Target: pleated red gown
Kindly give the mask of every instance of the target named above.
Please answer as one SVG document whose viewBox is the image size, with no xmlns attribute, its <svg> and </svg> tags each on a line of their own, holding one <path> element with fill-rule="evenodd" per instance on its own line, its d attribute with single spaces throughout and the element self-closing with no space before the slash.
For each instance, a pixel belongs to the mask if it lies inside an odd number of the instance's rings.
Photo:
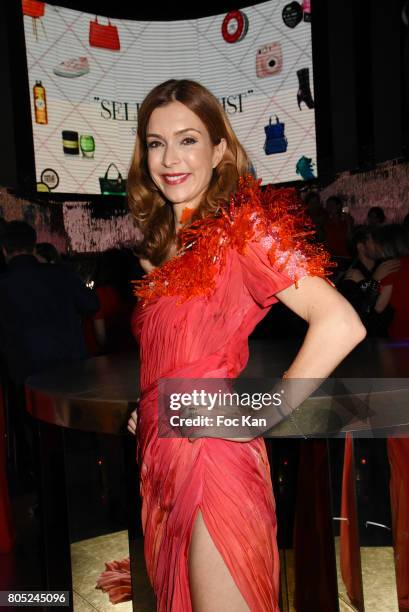
<svg viewBox="0 0 409 612">
<path fill-rule="evenodd" d="M 220 378 L 237 377 L 246 365 L 248 358 L 248 336 L 276 300 L 275 294 L 309 273 L 323 274 L 327 256 L 318 249 L 305 244 L 301 227 L 287 211 L 287 204 L 294 203 L 294 194 L 290 190 L 270 192 L 267 211 L 258 199 L 259 191 L 254 183 L 249 189 L 244 186 L 238 206 L 216 219 L 204 219 L 196 230 L 188 235 L 195 238 L 194 246 L 149 275 L 139 292 L 143 299 L 136 311 L 134 330 L 140 345 L 141 377 L 141 400 L 138 415 L 138 457 L 141 475 L 142 514 L 147 570 L 157 598 L 157 610 L 161 612 L 188 612 L 192 610 L 188 574 L 188 550 L 195 518 L 200 508 L 207 528 L 251 612 L 278 612 L 279 560 L 276 539 L 276 514 L 269 466 L 263 437 L 242 443 L 212 438 L 201 438 L 192 443 L 186 438 L 158 438 L 157 382 L 161 378 Z M 101 577 L 98 586 L 110 592 L 111 601 L 130 599 L 129 563 L 113 563 Z"/>
</svg>

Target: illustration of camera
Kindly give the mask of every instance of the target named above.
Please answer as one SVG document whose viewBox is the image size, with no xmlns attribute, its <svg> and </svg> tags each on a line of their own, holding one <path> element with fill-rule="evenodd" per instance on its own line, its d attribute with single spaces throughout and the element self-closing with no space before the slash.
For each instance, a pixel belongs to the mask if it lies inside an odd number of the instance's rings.
<svg viewBox="0 0 409 612">
<path fill-rule="evenodd" d="M 258 49 L 256 56 L 256 75 L 260 78 L 264 78 L 281 72 L 283 64 L 282 51 L 281 46 L 279 42 L 275 42 L 264 45 Z"/>
</svg>

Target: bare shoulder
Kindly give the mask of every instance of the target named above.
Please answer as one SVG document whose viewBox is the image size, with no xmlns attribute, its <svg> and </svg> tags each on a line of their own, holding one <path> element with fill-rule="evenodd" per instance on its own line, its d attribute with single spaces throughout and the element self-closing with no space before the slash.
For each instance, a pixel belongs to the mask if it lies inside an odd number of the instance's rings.
<svg viewBox="0 0 409 612">
<path fill-rule="evenodd" d="M 142 268 L 145 272 L 145 273 L 149 273 L 156 268 L 155 267 L 148 259 L 143 258 L 139 258 L 139 262 Z"/>
</svg>

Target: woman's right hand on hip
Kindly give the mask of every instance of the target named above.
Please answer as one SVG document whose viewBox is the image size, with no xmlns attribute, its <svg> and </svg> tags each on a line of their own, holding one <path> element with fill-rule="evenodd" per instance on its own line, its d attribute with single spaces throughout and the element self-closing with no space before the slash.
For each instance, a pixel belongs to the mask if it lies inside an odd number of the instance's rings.
<svg viewBox="0 0 409 612">
<path fill-rule="evenodd" d="M 138 419 L 137 412 L 137 408 L 135 408 L 131 414 L 129 419 L 128 422 L 127 427 L 128 431 L 134 435 L 136 434 L 137 420 Z M 138 404 L 139 402 L 139 397 L 138 399 Z"/>
</svg>

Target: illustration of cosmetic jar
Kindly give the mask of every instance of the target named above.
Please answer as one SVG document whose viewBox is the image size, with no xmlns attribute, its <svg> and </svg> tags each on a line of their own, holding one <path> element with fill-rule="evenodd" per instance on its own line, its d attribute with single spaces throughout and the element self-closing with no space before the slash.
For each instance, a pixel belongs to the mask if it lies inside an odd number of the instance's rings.
<svg viewBox="0 0 409 612">
<path fill-rule="evenodd" d="M 78 132 L 74 131 L 64 130 L 62 133 L 63 150 L 65 154 L 70 155 L 79 155 L 79 136 Z"/>
</svg>

